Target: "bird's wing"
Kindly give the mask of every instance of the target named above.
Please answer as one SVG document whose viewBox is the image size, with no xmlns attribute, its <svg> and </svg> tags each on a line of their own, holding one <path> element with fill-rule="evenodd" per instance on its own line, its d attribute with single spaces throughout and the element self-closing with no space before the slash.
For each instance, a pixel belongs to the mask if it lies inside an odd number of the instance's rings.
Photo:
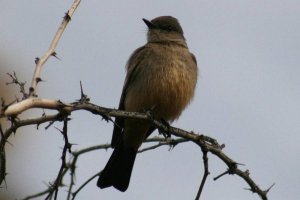
<svg viewBox="0 0 300 200">
<path fill-rule="evenodd" d="M 124 104 L 128 88 L 129 88 L 130 83 L 134 82 L 134 81 L 140 72 L 140 67 L 136 67 L 140 65 L 140 64 L 147 56 L 148 47 L 146 46 L 142 46 L 134 51 L 132 55 L 130 57 L 126 65 L 127 73 L 124 84 L 119 104 L 119 110 L 125 110 L 125 106 Z M 122 135 L 123 130 L 124 126 L 124 118 L 116 118 L 115 122 L 111 144 L 112 148 L 114 148 L 118 143 Z"/>
<path fill-rule="evenodd" d="M 197 67 L 197 62 L 196 58 L 193 53 L 190 53 L 192 58 L 194 62 L 194 65 L 195 63 Z"/>
</svg>

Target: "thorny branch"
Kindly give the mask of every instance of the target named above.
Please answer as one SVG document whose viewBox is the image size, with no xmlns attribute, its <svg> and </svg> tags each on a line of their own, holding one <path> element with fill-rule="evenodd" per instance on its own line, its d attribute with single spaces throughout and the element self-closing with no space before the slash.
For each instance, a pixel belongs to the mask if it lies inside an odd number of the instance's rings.
<svg viewBox="0 0 300 200">
<path fill-rule="evenodd" d="M 199 200 L 203 190 L 205 183 L 206 180 L 208 175 L 209 175 L 208 164 L 208 159 L 207 155 L 208 151 L 205 148 L 201 147 L 202 152 L 203 154 L 202 159 L 203 157 L 203 161 L 204 171 L 203 176 L 201 181 L 200 186 L 197 193 L 195 200 Z"/>
<path fill-rule="evenodd" d="M 53 39 L 48 50 L 47 51 L 41 58 L 36 58 L 35 61 L 36 65 L 30 88 L 29 89 L 29 96 L 33 97 L 36 96 L 36 89 L 37 85 L 41 80 L 42 82 L 41 75 L 40 77 L 42 67 L 46 62 L 49 58 L 51 56 L 57 57 L 56 55 L 55 48 L 56 48 L 61 37 L 64 31 L 71 19 L 75 11 L 79 5 L 81 1 L 82 0 L 75 0 L 71 7 L 65 15 L 62 22 Z"/>
<path fill-rule="evenodd" d="M 69 152 L 72 156 L 71 160 L 68 163 L 67 161 L 62 159 L 62 164 L 57 177 L 53 184 L 50 186 L 45 190 L 36 194 L 28 196 L 21 200 L 28 200 L 32 199 L 46 195 L 49 195 L 44 199 L 51 199 L 50 197 L 54 194 L 52 193 L 58 191 L 59 187 L 65 186 L 63 184 L 63 179 L 66 175 L 69 170 L 70 174 L 71 183 L 74 181 L 75 177 L 75 171 L 78 160 L 81 155 L 97 150 L 105 150 L 112 147 L 111 146 L 110 144 L 104 144 L 102 145 L 98 145 L 85 148 L 77 151 L 73 151 Z M 75 199 L 78 193 L 90 182 L 100 174 L 100 172 L 97 172 L 97 173 L 89 178 L 82 184 L 73 192 L 73 188 L 74 184 L 69 184 L 68 189 L 68 195 L 67 199 Z M 168 145 L 172 146 L 176 143 L 180 143 L 185 142 L 182 138 L 165 140 L 167 139 L 160 137 L 154 137 L 146 140 L 145 143 L 153 143 L 158 142 L 163 144 L 160 146 Z M 62 154 L 66 153 L 65 149 L 67 148 L 65 146 Z"/>
<path fill-rule="evenodd" d="M 49 185 L 47 189 L 34 195 L 23 198 L 27 200 L 42 196 L 47 195 L 46 199 L 58 198 L 59 189 L 64 186 L 63 180 L 67 173 L 70 172 L 70 183 L 68 187 L 68 194 L 67 199 L 75 199 L 76 195 L 92 180 L 100 174 L 100 171 L 86 180 L 76 191 L 72 190 L 75 183 L 75 175 L 77 162 L 80 156 L 95 150 L 110 148 L 110 144 L 93 146 L 77 151 L 71 151 L 72 146 L 69 142 L 67 134 L 68 117 L 73 112 L 80 110 L 84 110 L 100 116 L 106 120 L 113 122 L 112 117 L 131 118 L 147 120 L 150 122 L 165 135 L 172 135 L 180 137 L 176 139 L 164 138 L 149 138 L 144 142 L 156 142 L 157 144 L 151 146 L 140 150 L 139 153 L 146 151 L 152 150 L 165 145 L 169 145 L 170 149 L 181 143 L 191 141 L 195 143 L 201 148 L 204 167 L 204 172 L 196 198 L 196 200 L 200 198 L 206 179 L 209 174 L 208 167 L 208 159 L 207 154 L 210 153 L 221 159 L 228 167 L 227 171 L 216 177 L 215 180 L 226 174 L 234 174 L 245 180 L 248 184 L 251 191 L 258 194 L 263 200 L 267 200 L 267 194 L 273 185 L 266 190 L 262 190 L 253 180 L 250 176 L 249 170 L 243 171 L 238 168 L 238 163 L 225 154 L 222 150 L 224 146 L 219 144 L 216 140 L 207 136 L 201 134 L 197 134 L 173 127 L 161 121 L 153 120 L 152 116 L 148 114 L 124 111 L 101 107 L 93 104 L 89 102 L 89 98 L 84 94 L 81 86 L 81 99 L 71 103 L 64 103 L 58 100 L 53 100 L 37 98 L 37 84 L 42 81 L 40 74 L 42 67 L 51 55 L 57 58 L 55 49 L 66 27 L 70 21 L 73 14 L 81 1 L 75 0 L 71 7 L 65 15 L 62 22 L 53 39 L 48 50 L 42 57 L 35 60 L 36 65 L 31 84 L 29 89 L 29 93 L 25 93 L 25 82 L 19 82 L 15 73 L 9 75 L 12 79 L 12 83 L 19 85 L 21 94 L 23 95 L 22 101 L 5 105 L 3 101 L 0 113 L 0 118 L 6 117 L 11 122 L 11 126 L 4 130 L 0 125 L 1 140 L 0 143 L 0 184 L 5 180 L 6 172 L 6 167 L 5 146 L 8 142 L 8 138 L 21 127 L 31 125 L 38 125 L 48 122 L 50 127 L 55 122 L 59 122 L 63 121 L 63 130 L 61 132 L 64 138 L 64 147 L 62 151 L 61 164 L 58 174 L 54 181 Z M 58 111 L 56 115 L 45 115 L 29 119 L 19 119 L 18 115 L 23 112 L 33 108 L 50 109 Z M 67 155 L 71 155 L 70 161 L 67 161 Z"/>
<path fill-rule="evenodd" d="M 250 176 L 248 171 L 243 171 L 238 168 L 237 162 L 232 159 L 228 156 L 222 151 L 223 145 L 219 145 L 219 143 L 214 139 L 207 136 L 197 134 L 180 129 L 175 127 L 169 126 L 162 122 L 155 120 L 148 114 L 134 112 L 130 112 L 112 109 L 98 106 L 89 102 L 85 102 L 80 100 L 76 102 L 70 103 L 64 103 L 60 101 L 50 100 L 41 101 L 38 107 L 43 108 L 43 102 L 53 102 L 50 107 L 46 105 L 45 107 L 57 110 L 58 112 L 56 115 L 44 116 L 31 119 L 27 119 L 23 120 L 16 119 L 12 122 L 12 126 L 3 132 L 3 137 L 0 143 L 0 149 L 1 153 L 4 152 L 4 149 L 7 138 L 20 127 L 23 126 L 33 124 L 39 124 L 52 121 L 62 121 L 65 117 L 78 110 L 85 110 L 97 115 L 104 117 L 111 120 L 112 117 L 129 118 L 149 120 L 155 127 L 165 132 L 184 139 L 176 143 L 179 143 L 187 141 L 191 141 L 195 143 L 200 146 L 204 154 L 203 159 L 206 164 L 205 154 L 209 152 L 221 159 L 228 167 L 228 173 L 237 175 L 244 179 L 248 184 L 251 191 L 258 194 L 263 200 L 267 200 L 267 194 L 268 190 L 263 190 L 254 182 Z M 174 141 L 170 140 L 169 144 L 167 139 L 165 143 L 169 145 L 171 144 L 175 145 Z M 148 149 L 153 149 L 159 147 L 156 145 Z M 3 116 L 7 112 L 4 110 L 1 114 Z M 163 140 L 158 142 L 161 142 L 160 146 L 164 144 Z M 20 113 L 10 112 L 15 115 Z M 37 105 L 32 104 L 33 108 Z M 14 104 L 16 105 L 23 102 L 21 102 Z M 5 172 L 1 172 L 1 174 L 5 174 Z M 30 110 L 30 107 L 25 108 Z M 74 164 L 72 169 L 75 169 Z M 206 177 L 202 179 L 205 181 Z"/>
<path fill-rule="evenodd" d="M 27 92 L 26 94 L 25 87 L 26 82 L 21 82 L 19 81 L 15 72 L 12 73 L 14 74 L 7 73 L 8 77 L 9 75 L 12 80 L 11 82 L 7 83 L 7 85 L 11 84 L 15 84 L 19 86 L 20 90 L 20 92 L 23 96 L 22 100 L 23 99 L 24 99 L 28 98 L 29 94 Z"/>
<path fill-rule="evenodd" d="M 60 131 L 64 138 L 65 143 L 63 149 L 61 159 L 61 166 L 55 181 L 54 182 L 49 189 L 50 189 L 48 194 L 46 198 L 45 199 L 47 200 L 52 198 L 54 192 L 54 199 L 56 200 L 58 195 L 58 191 L 60 186 L 63 186 L 63 177 L 66 172 L 67 167 L 66 166 L 66 160 L 67 152 L 71 153 L 71 146 L 72 146 L 69 142 L 67 132 L 68 119 L 67 116 L 65 116 L 63 122 L 63 129 L 64 130 Z"/>
</svg>

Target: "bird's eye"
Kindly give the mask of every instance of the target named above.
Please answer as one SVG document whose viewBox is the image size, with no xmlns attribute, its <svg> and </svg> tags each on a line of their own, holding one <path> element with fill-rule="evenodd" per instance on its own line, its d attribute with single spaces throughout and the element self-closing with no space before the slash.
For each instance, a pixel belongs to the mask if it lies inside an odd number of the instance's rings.
<svg viewBox="0 0 300 200">
<path fill-rule="evenodd" d="M 162 29 L 169 32 L 174 30 L 172 26 L 169 25 L 169 26 L 162 27 Z"/>
<path fill-rule="evenodd" d="M 168 26 L 167 29 L 168 31 L 172 31 L 173 30 L 172 26 Z"/>
</svg>

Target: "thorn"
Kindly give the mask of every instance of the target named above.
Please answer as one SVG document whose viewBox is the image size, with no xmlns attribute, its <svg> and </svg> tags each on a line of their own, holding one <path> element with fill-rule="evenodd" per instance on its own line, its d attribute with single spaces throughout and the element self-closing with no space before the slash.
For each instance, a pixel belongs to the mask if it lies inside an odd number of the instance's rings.
<svg viewBox="0 0 300 200">
<path fill-rule="evenodd" d="M 225 144 L 221 144 L 220 147 L 222 151 L 225 147 Z"/>
<path fill-rule="evenodd" d="M 229 174 L 229 170 L 228 170 L 224 172 L 217 176 L 218 177 L 213 178 L 214 182 L 215 181 L 223 176 L 227 174 Z"/>
<path fill-rule="evenodd" d="M 81 93 L 81 97 L 85 96 L 84 95 L 82 84 L 81 79 L 80 81 L 80 85 Z"/>
<path fill-rule="evenodd" d="M 253 189 L 249 188 L 242 188 L 245 190 L 252 191 L 250 192 L 255 193 L 255 191 Z"/>
<path fill-rule="evenodd" d="M 49 122 L 49 123 L 45 128 L 46 131 L 50 126 L 54 124 L 55 121 L 51 121 L 53 122 Z"/>
<path fill-rule="evenodd" d="M 75 145 L 79 145 L 76 143 L 68 143 L 73 146 Z"/>
<path fill-rule="evenodd" d="M 37 77 L 36 80 L 37 83 L 41 82 L 43 80 L 39 77 Z"/>
<path fill-rule="evenodd" d="M 248 169 L 244 172 L 248 177 L 250 175 L 250 171 Z"/>
<path fill-rule="evenodd" d="M 275 184 L 274 182 L 268 189 L 264 191 L 266 194 L 268 193 Z"/>
<path fill-rule="evenodd" d="M 234 162 L 235 165 L 245 166 L 245 164 L 242 163 Z M 236 166 L 234 166 L 236 168 Z M 248 170 L 248 171 L 250 171 Z M 250 173 L 250 172 L 249 173 Z"/>
<path fill-rule="evenodd" d="M 81 98 L 77 101 L 82 102 L 89 102 L 90 100 L 90 99 L 85 93 L 84 95 L 82 83 L 80 80 L 80 86 L 81 94 Z"/>
<path fill-rule="evenodd" d="M 58 57 L 56 52 L 55 51 L 50 55 L 61 61 L 62 60 Z"/>
<path fill-rule="evenodd" d="M 37 57 L 35 59 L 35 64 L 39 64 L 38 63 L 40 59 L 41 58 Z"/>
<path fill-rule="evenodd" d="M 65 14 L 64 18 L 66 21 L 70 21 L 71 19 L 70 14 L 69 16 L 69 11 L 66 13 Z"/>
</svg>

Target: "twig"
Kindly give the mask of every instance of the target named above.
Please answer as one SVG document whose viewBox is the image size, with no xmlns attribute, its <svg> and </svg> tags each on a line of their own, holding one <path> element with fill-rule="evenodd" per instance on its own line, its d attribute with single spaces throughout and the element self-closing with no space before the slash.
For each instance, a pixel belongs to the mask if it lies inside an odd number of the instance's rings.
<svg viewBox="0 0 300 200">
<path fill-rule="evenodd" d="M 165 140 L 167 139 L 160 137 L 154 137 L 145 140 L 144 143 L 157 142 L 159 142 L 158 146 L 155 148 L 160 147 L 166 145 L 171 145 L 176 143 L 177 144 L 182 143 L 187 141 L 181 138 L 180 138 L 168 141 Z M 79 155 L 86 153 L 87 153 L 94 150 L 111 148 L 111 145 L 109 144 L 105 145 L 99 145 L 83 149 L 77 152 L 75 152 L 73 153 L 74 157 L 73 161 L 71 165 L 75 165 L 76 162 Z M 76 191 L 72 193 L 73 197 L 72 200 L 74 200 L 76 196 L 83 188 L 85 186 L 91 181 L 95 178 L 100 175 L 101 172 L 99 172 L 97 173 L 85 181 Z M 138 151 L 138 153 L 142 153 L 142 152 L 146 151 L 146 149 Z M 69 188 L 69 193 L 71 193 L 70 190 Z M 155 144 L 154 146 L 156 146 Z"/>
<path fill-rule="evenodd" d="M 49 184 L 48 188 L 45 190 L 36 194 L 30 195 L 22 199 L 19 200 L 28 200 L 33 199 L 38 197 L 43 196 L 47 194 L 50 194 L 51 192 L 51 196 L 53 194 L 53 190 L 54 190 L 53 184 Z M 62 178 L 65 175 L 68 170 L 66 168 L 62 173 Z M 48 197 L 45 198 L 45 199 L 50 198 L 51 200 L 52 196 Z"/>
<path fill-rule="evenodd" d="M 61 110 L 61 108 L 62 108 L 66 109 L 69 105 L 70 106 L 72 105 L 63 104 L 61 101 L 57 100 L 53 100 L 37 98 L 29 98 L 27 99 L 26 99 L 17 103 L 13 104 L 9 106 L 5 109 L 0 112 L 0 117 L 4 117 L 5 116 L 7 117 L 11 116 L 15 116 L 29 109 L 34 108 L 52 109 L 55 110 Z"/>
<path fill-rule="evenodd" d="M 15 84 L 19 86 L 20 90 L 20 92 L 23 96 L 22 100 L 23 99 L 25 99 L 30 95 L 26 93 L 25 90 L 25 86 L 26 82 L 21 82 L 19 81 L 17 76 L 15 72 L 12 73 L 14 74 L 7 73 L 7 75 L 9 75 L 12 80 L 11 82 L 5 84 L 7 84 L 7 85 L 11 84 Z"/>
<path fill-rule="evenodd" d="M 101 145 L 97 145 L 85 148 L 77 151 L 71 152 L 73 156 L 70 162 L 66 164 L 66 168 L 64 168 L 63 173 L 62 172 L 60 176 L 58 173 L 59 178 L 57 176 L 56 180 L 59 179 L 63 179 L 63 178 L 67 173 L 69 169 L 71 173 L 70 172 L 71 183 L 69 186 L 67 199 L 71 199 L 71 195 L 72 195 L 72 199 L 75 199 L 76 196 L 84 187 L 86 185 L 92 180 L 100 174 L 101 172 L 96 173 L 96 174 L 89 178 L 81 185 L 79 187 L 76 191 L 72 192 L 72 187 L 73 189 L 74 182 L 72 182 L 74 179 L 75 172 L 76 166 L 79 156 L 88 153 L 92 151 L 111 148 L 111 144 L 105 144 Z M 29 196 L 23 199 L 23 200 L 27 200 L 39 197 L 48 194 L 48 197 L 50 193 L 53 194 L 55 184 L 52 184 L 52 185 L 48 187 L 49 188 L 45 190 L 36 194 Z M 160 142 L 166 141 L 166 139 L 161 137 L 153 137 L 148 139 L 143 143 L 150 143 L 157 142 L 162 143 Z M 177 144 L 181 143 L 186 142 L 184 139 L 180 138 L 172 140 L 168 141 L 168 145 L 171 145 L 175 143 Z M 163 144 L 167 145 L 167 143 Z M 164 145 L 159 145 L 162 146 Z"/>
<path fill-rule="evenodd" d="M 196 134 L 192 132 L 188 132 L 184 130 L 170 126 L 167 126 L 166 124 L 156 120 L 154 120 L 146 114 L 142 113 L 122 111 L 98 106 L 93 104 L 89 102 L 76 102 L 67 104 L 57 101 L 52 104 L 51 108 L 59 111 L 61 116 L 65 115 L 69 115 L 71 112 L 79 110 L 85 110 L 97 115 L 113 117 L 126 118 L 141 119 L 150 121 L 155 127 L 159 129 L 170 133 L 175 136 L 186 139 L 187 140 L 192 141 L 198 145 L 219 158 L 227 165 L 230 170 L 231 174 L 235 174 L 239 176 L 245 180 L 248 184 L 253 192 L 257 193 L 263 200 L 267 200 L 267 196 L 266 192 L 259 188 L 255 182 L 250 178 L 249 174 L 245 173 L 237 168 L 237 162 L 230 158 L 222 151 L 223 145 L 219 145 L 216 140 L 207 136 L 201 135 Z M 6 138 L 8 138 L 9 134 L 6 134 Z M 42 102 L 39 106 L 43 106 Z M 25 110 L 30 108 L 29 106 Z M 8 106 L 7 110 L 10 108 Z M 9 111 L 13 111 L 12 109 Z"/>
<path fill-rule="evenodd" d="M 0 146 L 0 151 L 1 153 L 4 149 L 5 144 L 7 141 L 7 140 L 14 131 L 15 133 L 17 129 L 23 126 L 32 125 L 38 125 L 46 122 L 53 121 L 61 121 L 62 119 L 62 115 L 58 114 L 52 115 L 45 115 L 41 117 L 34 118 L 22 120 L 14 120 L 14 121 L 10 128 L 7 129 L 4 133 L 2 139 L 1 137 Z"/>
<path fill-rule="evenodd" d="M 0 186 L 5 179 L 6 173 L 6 155 L 4 149 L 2 150 L 0 150 Z M 5 143 L 6 139 L 4 137 L 4 135 L 1 124 L 0 125 L 0 131 L 1 137 L 2 139 L 0 140 L 4 140 Z"/>
<path fill-rule="evenodd" d="M 203 155 L 203 159 L 204 171 L 200 186 L 197 193 L 195 200 L 200 200 L 200 197 L 204 187 L 207 177 L 210 173 L 209 174 L 208 165 L 208 160 L 207 153 L 208 153 L 206 149 L 202 148 L 201 148 Z"/>
<path fill-rule="evenodd" d="M 162 146 L 168 145 L 172 147 L 173 147 L 178 144 L 181 143 L 188 142 L 188 140 L 182 138 L 174 139 L 166 139 L 165 137 L 161 138 L 159 137 L 155 137 L 155 138 L 150 138 L 148 141 L 148 139 L 143 143 L 155 142 L 153 141 L 157 142 L 156 138 L 160 141 L 159 142 L 159 143 L 155 145 L 138 150 L 138 153 L 142 153 L 146 151 L 152 150 Z"/>
<path fill-rule="evenodd" d="M 73 196 L 72 200 L 74 200 L 77 194 L 91 181 L 95 178 L 100 175 L 101 171 L 97 173 L 88 179 L 74 192 L 73 191 Z"/>
<path fill-rule="evenodd" d="M 65 174 L 64 171 L 68 170 L 66 159 L 67 152 L 71 153 L 71 146 L 72 146 L 69 142 L 67 134 L 68 119 L 66 116 L 64 120 L 63 130 L 59 132 L 61 132 L 64 138 L 65 143 L 63 149 L 61 159 L 61 164 L 60 169 L 58 173 L 57 177 L 52 186 L 52 190 L 49 191 L 49 193 L 45 199 L 47 200 L 52 198 L 53 193 L 54 191 L 54 200 L 57 200 L 59 187 L 64 183 L 62 183 L 64 175 Z"/>
<path fill-rule="evenodd" d="M 20 200 L 28 200 L 33 199 L 38 197 L 43 196 L 49 193 L 50 189 L 49 190 L 50 186 L 49 185 L 49 188 L 43 191 L 36 194 L 30 195 Z"/>
<path fill-rule="evenodd" d="M 53 39 L 48 50 L 47 51 L 41 58 L 36 58 L 36 62 L 35 60 L 36 65 L 30 88 L 29 89 L 29 96 L 33 97 L 36 96 L 36 89 L 38 82 L 42 80 L 40 76 L 41 72 L 41 69 L 44 64 L 48 59 L 51 56 L 56 56 L 56 54 L 55 49 L 66 27 L 70 21 L 75 11 L 79 5 L 81 1 L 82 0 L 75 0 L 72 5 L 71 7 L 65 15 L 62 22 Z"/>
<path fill-rule="evenodd" d="M 73 195 L 72 199 L 76 198 L 74 196 L 74 193 L 72 193 L 72 190 L 75 183 L 74 184 L 75 172 L 76 166 L 79 156 L 83 154 L 87 153 L 91 151 L 102 149 L 107 149 L 111 147 L 111 145 L 109 144 L 105 144 L 103 145 L 98 145 L 82 149 L 78 151 L 74 152 L 72 152 L 73 157 L 71 162 L 68 164 L 70 171 L 70 184 L 69 186 L 67 200 L 71 199 L 71 195 Z M 76 194 L 75 195 L 76 197 Z"/>
</svg>

